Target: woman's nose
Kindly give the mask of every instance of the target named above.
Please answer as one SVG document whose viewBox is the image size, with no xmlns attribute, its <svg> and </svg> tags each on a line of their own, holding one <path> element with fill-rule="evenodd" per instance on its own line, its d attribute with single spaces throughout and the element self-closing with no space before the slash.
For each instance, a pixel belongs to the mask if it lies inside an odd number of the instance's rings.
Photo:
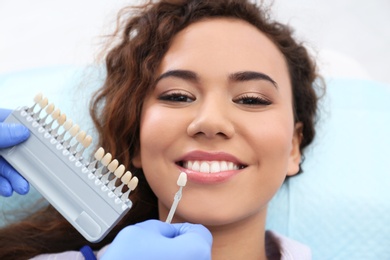
<svg viewBox="0 0 390 260">
<path fill-rule="evenodd" d="M 222 101 L 216 102 L 214 98 L 213 100 L 204 101 L 197 110 L 193 119 L 187 129 L 188 135 L 193 137 L 198 136 L 203 136 L 209 139 L 211 139 L 219 136 L 220 137 L 227 139 L 231 138 L 235 132 L 234 125 L 229 114 L 228 104 Z"/>
</svg>

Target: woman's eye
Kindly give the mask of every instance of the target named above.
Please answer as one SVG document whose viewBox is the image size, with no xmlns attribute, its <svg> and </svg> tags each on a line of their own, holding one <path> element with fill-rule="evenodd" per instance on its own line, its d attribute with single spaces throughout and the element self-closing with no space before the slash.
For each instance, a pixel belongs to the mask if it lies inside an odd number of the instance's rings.
<svg viewBox="0 0 390 260">
<path fill-rule="evenodd" d="M 182 93 L 170 93 L 168 94 L 164 94 L 159 97 L 159 100 L 165 101 L 176 102 L 191 102 L 195 99 L 186 94 Z"/>
<path fill-rule="evenodd" d="M 273 103 L 269 100 L 258 96 L 254 96 L 246 95 L 244 96 L 242 96 L 234 100 L 233 101 L 238 104 L 248 105 L 253 106 L 263 106 L 270 105 Z"/>
</svg>

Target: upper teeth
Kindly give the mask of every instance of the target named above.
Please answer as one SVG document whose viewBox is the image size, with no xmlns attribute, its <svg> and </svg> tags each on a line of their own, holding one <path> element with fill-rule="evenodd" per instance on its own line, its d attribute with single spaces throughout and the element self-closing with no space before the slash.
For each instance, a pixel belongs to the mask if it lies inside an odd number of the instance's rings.
<svg viewBox="0 0 390 260">
<path fill-rule="evenodd" d="M 183 167 L 185 168 L 204 173 L 216 173 L 224 171 L 234 170 L 238 170 L 239 166 L 238 165 L 233 163 L 234 162 L 222 161 L 187 161 L 183 163 Z"/>
</svg>

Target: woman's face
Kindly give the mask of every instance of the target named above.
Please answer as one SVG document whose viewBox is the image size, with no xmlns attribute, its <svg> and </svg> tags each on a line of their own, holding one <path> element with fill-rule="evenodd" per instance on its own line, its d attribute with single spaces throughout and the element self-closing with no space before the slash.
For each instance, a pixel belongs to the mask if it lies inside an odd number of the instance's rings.
<svg viewBox="0 0 390 260">
<path fill-rule="evenodd" d="M 266 36 L 251 25 L 243 21 L 220 18 L 194 23 L 176 35 L 158 70 L 158 81 L 152 93 L 147 96 L 143 106 L 141 121 L 140 141 L 141 146 L 140 153 L 132 162 L 138 167 L 142 167 L 148 182 L 158 198 L 160 217 L 164 221 L 178 189 L 176 182 L 181 171 L 187 173 L 188 181 L 176 213 L 174 221 L 185 221 L 210 225 L 223 225 L 258 216 L 265 216 L 266 205 L 278 189 L 287 175 L 295 175 L 299 169 L 300 155 L 299 148 L 300 128 L 294 124 L 293 116 L 291 87 L 288 71 L 283 55 Z"/>
</svg>

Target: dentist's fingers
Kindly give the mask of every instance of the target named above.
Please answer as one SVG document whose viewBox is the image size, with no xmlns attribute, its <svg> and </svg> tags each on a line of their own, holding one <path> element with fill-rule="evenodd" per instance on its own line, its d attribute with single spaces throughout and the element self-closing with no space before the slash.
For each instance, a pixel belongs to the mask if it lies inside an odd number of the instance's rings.
<svg viewBox="0 0 390 260">
<path fill-rule="evenodd" d="M 19 194 L 24 195 L 28 193 L 29 189 L 29 183 L 10 165 L 3 159 L 5 158 L 0 157 L 0 194 L 3 196 L 11 196 L 13 191 L 17 192 Z"/>
</svg>

